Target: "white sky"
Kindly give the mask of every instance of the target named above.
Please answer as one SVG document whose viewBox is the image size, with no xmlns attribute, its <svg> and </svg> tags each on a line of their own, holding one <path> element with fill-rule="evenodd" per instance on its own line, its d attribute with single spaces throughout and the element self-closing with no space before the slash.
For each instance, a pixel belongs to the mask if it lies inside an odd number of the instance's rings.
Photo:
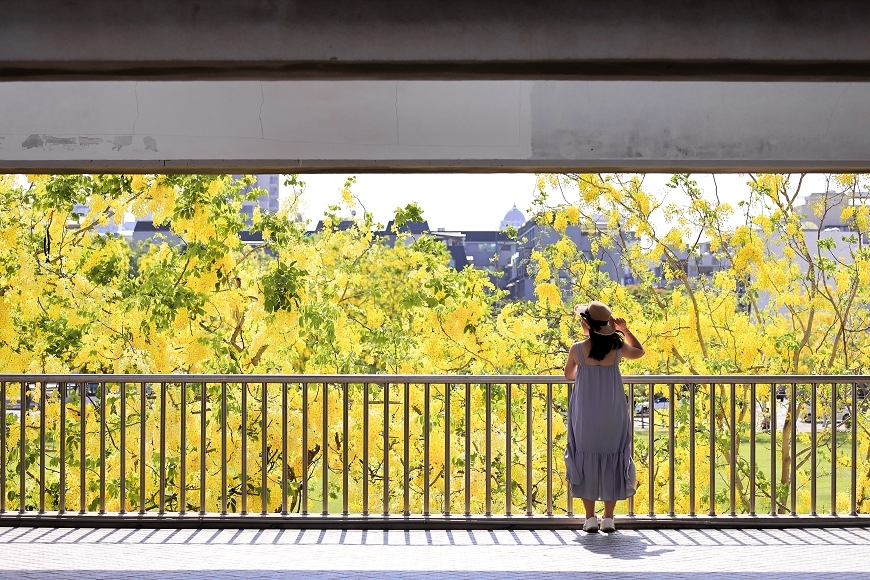
<svg viewBox="0 0 870 580">
<path fill-rule="evenodd" d="M 431 228 L 444 228 L 448 230 L 497 230 L 503 217 L 514 204 L 528 217 L 533 198 L 536 178 L 534 174 L 359 174 L 352 190 L 378 222 L 385 225 L 393 216 L 396 208 L 415 201 L 419 204 Z M 303 200 L 304 215 L 314 226 L 328 206 L 340 203 L 340 190 L 349 174 L 312 174 L 299 176 L 306 184 Z M 721 199 L 733 204 L 747 196 L 747 176 L 738 174 L 717 174 L 716 179 Z M 664 185 L 671 178 L 670 174 L 647 174 L 645 184 L 650 192 L 656 194 L 668 193 L 675 202 L 674 193 Z M 825 190 L 825 177 L 819 173 L 806 177 L 803 189 L 806 194 Z M 693 177 L 705 191 L 712 195 L 714 181 L 709 174 L 698 174 Z"/>
</svg>

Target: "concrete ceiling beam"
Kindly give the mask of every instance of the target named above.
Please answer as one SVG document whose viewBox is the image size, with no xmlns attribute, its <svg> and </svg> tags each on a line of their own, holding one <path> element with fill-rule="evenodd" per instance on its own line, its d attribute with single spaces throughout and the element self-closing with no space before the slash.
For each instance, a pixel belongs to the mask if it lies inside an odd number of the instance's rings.
<svg viewBox="0 0 870 580">
<path fill-rule="evenodd" d="M 864 0 L 671 0 L 663 3 L 646 0 L 368 0 L 32 0 L 4 3 L 0 27 L 0 80 L 384 79 L 501 79 L 746 80 L 836 81 L 870 79 L 870 42 L 865 41 L 870 24 L 870 4 Z"/>
</svg>

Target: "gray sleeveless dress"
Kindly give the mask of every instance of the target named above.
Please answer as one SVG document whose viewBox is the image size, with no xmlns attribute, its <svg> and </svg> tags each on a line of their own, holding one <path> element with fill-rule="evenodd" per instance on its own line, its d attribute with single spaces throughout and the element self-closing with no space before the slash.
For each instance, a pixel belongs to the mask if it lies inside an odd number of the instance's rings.
<svg viewBox="0 0 870 580">
<path fill-rule="evenodd" d="M 594 500 L 611 501 L 624 499 L 635 495 L 636 469 L 631 454 L 630 436 L 633 425 L 619 369 L 621 350 L 617 351 L 614 364 L 606 366 L 593 366 L 585 364 L 583 353 L 578 343 L 576 347 L 580 361 L 572 394 L 569 401 L 568 420 L 568 437 L 565 458 L 568 479 L 573 497 Z"/>
</svg>

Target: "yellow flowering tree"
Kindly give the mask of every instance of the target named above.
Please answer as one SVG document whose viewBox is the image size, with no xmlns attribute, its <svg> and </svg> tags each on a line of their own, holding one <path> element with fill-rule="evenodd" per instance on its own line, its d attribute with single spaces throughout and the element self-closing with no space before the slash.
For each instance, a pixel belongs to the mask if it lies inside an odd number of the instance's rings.
<svg viewBox="0 0 870 580">
<path fill-rule="evenodd" d="M 342 187 L 342 202 L 326 214 L 323 229 L 312 234 L 294 219 L 303 183 L 290 176 L 291 200 L 276 216 L 255 212 L 249 224 L 239 211 L 243 202 L 262 193 L 226 176 L 30 176 L 25 186 L 7 175 L 0 184 L 0 359 L 6 372 L 178 373 L 177 385 L 113 384 L 85 399 L 75 392 L 63 403 L 56 393 L 46 399 L 49 510 L 65 505 L 97 510 L 101 484 L 106 486 L 107 510 L 150 510 L 162 501 L 168 510 L 256 510 L 301 511 L 304 481 L 309 502 L 340 512 L 346 494 L 350 511 L 399 511 L 403 502 L 402 469 L 408 467 L 410 510 L 423 511 L 424 488 L 430 488 L 430 511 L 462 511 L 467 475 L 473 512 L 509 503 L 520 511 L 528 494 L 537 513 L 545 509 L 546 397 L 542 390 L 521 385 L 490 386 L 492 457 L 485 457 L 487 388 L 461 385 L 409 386 L 369 384 L 288 386 L 235 383 L 192 386 L 181 382 L 188 373 L 485 374 L 560 374 L 567 350 L 581 332 L 570 306 L 600 298 L 629 320 L 649 354 L 624 364 L 624 373 L 687 374 L 865 373 L 867 369 L 868 285 L 867 206 L 851 202 L 864 187 L 865 176 L 838 176 L 838 189 L 813 202 L 814 216 L 838 211 L 853 230 L 836 234 L 808 230 L 795 200 L 801 195 L 801 176 L 750 175 L 743 204 L 734 207 L 701 190 L 690 175 L 675 175 L 669 185 L 684 201 L 670 205 L 645 190 L 642 175 L 540 175 L 535 217 L 554 237 L 530 253 L 537 300 L 509 302 L 482 271 L 450 268 L 446 248 L 430 237 L 397 236 L 393 245 L 374 235 L 379 228 L 366 213 L 342 225 L 354 202 L 352 178 Z M 756 477 L 760 496 L 784 510 L 791 462 L 798 464 L 801 505 L 807 505 L 808 435 L 800 434 L 796 451 L 785 438 L 795 417 L 778 426 L 780 480 L 773 485 L 761 470 L 750 474 L 745 441 L 752 405 L 768 415 L 773 394 L 765 386 L 751 402 L 749 385 L 736 385 L 737 415 L 732 417 L 728 385 L 688 385 L 697 392 L 697 417 L 714 417 L 712 443 L 710 421 L 698 421 L 696 456 L 698 507 L 723 509 L 728 503 L 728 485 L 718 485 L 715 498 L 706 496 L 709 452 L 737 468 L 738 510 L 747 510 L 747 478 Z M 21 460 L 26 470 L 25 505 L 38 506 L 39 414 L 24 412 L 25 454 L 21 457 L 21 422 L 7 415 L 7 502 L 17 502 Z M 167 239 L 132 248 L 124 239 L 95 233 L 97 225 L 120 220 L 129 211 L 169 226 Z M 658 487 L 668 480 L 665 441 L 636 439 L 639 505 L 646 505 L 650 476 Z M 688 405 L 679 404 L 676 413 L 675 479 L 681 491 L 688 488 Z M 859 508 L 866 511 L 870 441 L 865 414 L 854 413 L 860 435 Z M 638 282 L 631 288 L 615 283 L 600 269 L 602 251 L 618 254 Z M 554 388 L 554 450 L 557 460 L 564 446 L 567 389 Z M 568 234 L 572 227 L 586 230 L 592 250 L 582 252 Z M 410 464 L 404 466 L 404 407 L 409 408 Z M 720 266 L 703 277 L 693 274 L 692 265 L 713 258 Z M 565 509 L 566 483 L 557 477 L 554 498 L 557 509 Z M 419 219 L 422 211 L 413 204 L 397 212 L 397 221 Z M 830 465 L 831 438 L 827 431 L 815 443 Z M 429 404 L 429 462 L 423 460 L 426 400 Z M 58 486 L 60 461 L 68 467 L 65 493 Z M 391 475 L 386 508 L 382 506 L 384 469 Z M 99 450 L 101 428 L 109 437 L 103 464 Z M 679 492 L 677 511 L 688 511 L 687 494 Z M 90 213 L 77 217 L 72 208 L 87 201 Z M 262 243 L 246 245 L 247 232 L 262 237 Z M 821 390 L 821 409 L 830 404 L 830 391 Z M 667 508 L 664 497 L 653 497 L 658 512 Z M 525 425 L 527 404 L 533 409 L 531 430 Z M 345 406 L 348 413 L 347 439 L 342 438 Z M 349 488 L 342 488 L 347 453 Z M 451 464 L 444 461 L 447 444 L 454 451 Z M 368 462 L 362 457 L 363 439 L 368 438 Z M 532 489 L 526 489 L 526 469 L 532 472 Z M 470 442 L 469 461 L 458 451 Z M 731 434 L 739 441 L 732 458 Z M 798 414 L 806 408 L 801 391 Z"/>
</svg>

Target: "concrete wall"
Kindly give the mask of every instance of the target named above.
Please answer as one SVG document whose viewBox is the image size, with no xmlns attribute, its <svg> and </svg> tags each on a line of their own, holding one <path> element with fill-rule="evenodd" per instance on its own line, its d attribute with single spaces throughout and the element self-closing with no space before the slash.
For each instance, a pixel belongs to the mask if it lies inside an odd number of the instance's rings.
<svg viewBox="0 0 870 580">
<path fill-rule="evenodd" d="M 325 171 L 664 171 L 867 171 L 870 167 L 870 83 L 806 83 L 603 81 L 285 81 L 79 82 L 0 82 L 0 170 L 8 172 L 41 171 L 202 171 L 271 173 Z"/>
</svg>

